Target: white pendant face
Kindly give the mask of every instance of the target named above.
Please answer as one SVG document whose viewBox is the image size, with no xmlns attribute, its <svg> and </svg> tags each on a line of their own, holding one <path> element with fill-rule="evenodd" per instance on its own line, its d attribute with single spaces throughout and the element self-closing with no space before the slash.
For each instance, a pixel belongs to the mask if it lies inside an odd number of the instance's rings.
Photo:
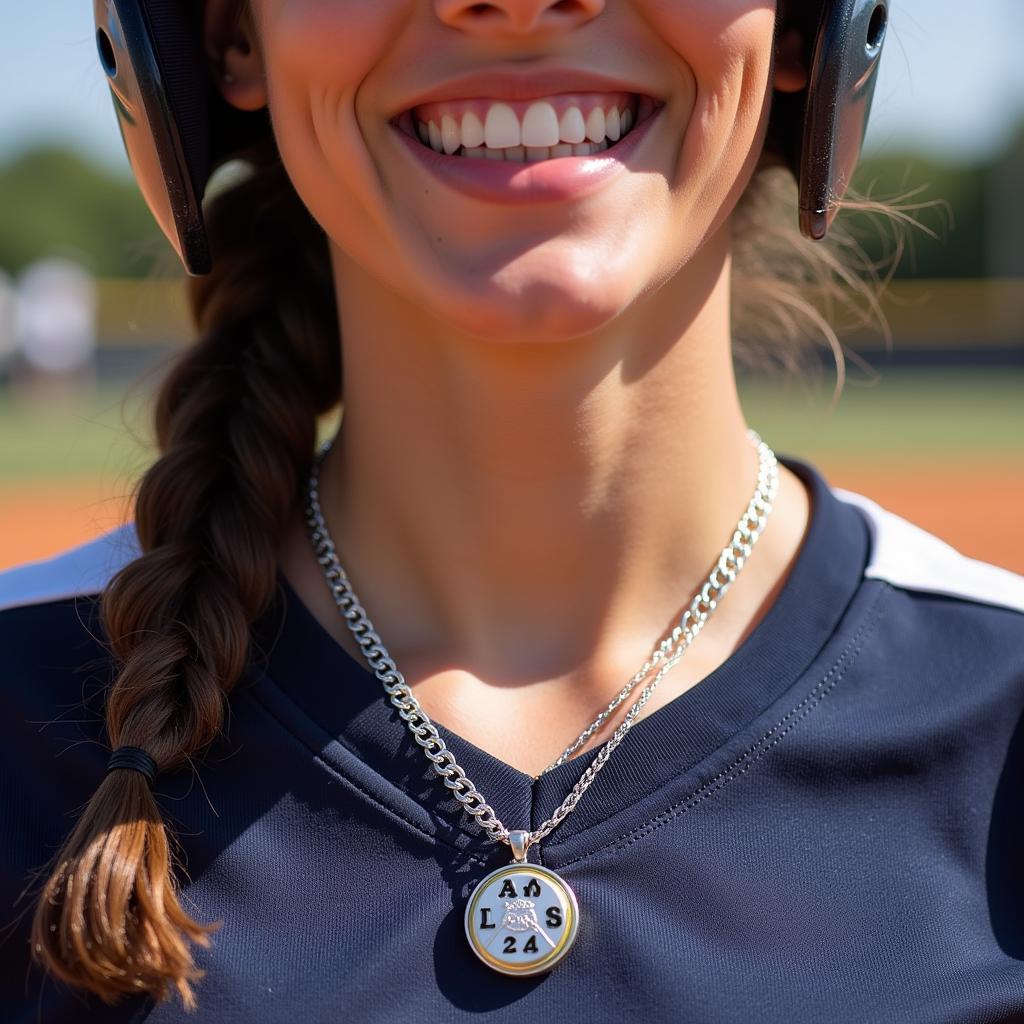
<svg viewBox="0 0 1024 1024">
<path fill-rule="evenodd" d="M 482 879 L 471 895 L 465 910 L 465 929 L 471 948 L 482 961 L 497 971 L 512 975 L 532 975 L 547 971 L 567 954 L 575 939 L 579 921 L 578 905 L 573 891 L 565 881 L 549 869 L 530 863 L 514 863 L 493 871 Z"/>
</svg>

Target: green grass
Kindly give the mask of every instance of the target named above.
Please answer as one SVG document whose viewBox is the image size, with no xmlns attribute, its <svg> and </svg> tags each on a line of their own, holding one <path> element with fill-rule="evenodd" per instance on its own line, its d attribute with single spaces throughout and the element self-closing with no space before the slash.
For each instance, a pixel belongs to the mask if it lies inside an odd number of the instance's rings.
<svg viewBox="0 0 1024 1024">
<path fill-rule="evenodd" d="M 744 381 L 740 392 L 748 422 L 778 451 L 807 457 L 830 456 L 904 459 L 909 455 L 931 459 L 1024 457 L 1024 371 L 1011 369 L 992 370 L 942 369 L 889 369 L 869 382 L 862 376 L 849 379 L 835 408 L 831 408 L 831 380 L 812 392 L 798 381 L 767 383 Z"/>
<path fill-rule="evenodd" d="M 0 481 L 85 478 L 130 481 L 148 464 L 152 457 L 147 396 L 138 389 L 138 394 L 128 395 L 125 388 L 100 387 L 93 395 L 78 396 L 54 392 L 32 400 L 7 393 L 0 396 Z"/>
<path fill-rule="evenodd" d="M 895 370 L 889 369 L 867 384 L 862 377 L 849 380 L 835 410 L 830 409 L 831 382 L 825 379 L 817 389 L 796 380 L 770 382 L 748 379 L 741 383 L 741 394 L 748 421 L 778 452 L 812 459 L 831 456 L 878 459 L 916 457 L 937 460 L 944 457 L 1017 459 L 1024 466 L 1024 370 Z M 112 486 L 126 486 L 151 460 L 148 387 L 141 383 L 132 388 L 101 386 L 93 395 L 77 399 L 57 394 L 32 402 L 0 393 L 0 481 L 100 478 Z"/>
</svg>

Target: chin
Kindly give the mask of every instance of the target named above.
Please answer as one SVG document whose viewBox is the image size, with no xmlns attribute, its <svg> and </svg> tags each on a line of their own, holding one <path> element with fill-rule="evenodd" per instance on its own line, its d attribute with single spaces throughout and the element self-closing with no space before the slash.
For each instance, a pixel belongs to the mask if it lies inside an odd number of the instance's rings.
<svg viewBox="0 0 1024 1024">
<path fill-rule="evenodd" d="M 433 302 L 435 315 L 447 321 L 459 331 L 495 342 L 516 343 L 568 341 L 600 330 L 621 313 L 630 300 L 622 291 L 622 282 L 590 281 L 586 287 L 562 285 L 543 280 L 524 280 L 519 275 L 514 283 L 499 277 L 485 282 L 475 281 L 473 286 L 458 290 L 441 309 Z"/>
</svg>

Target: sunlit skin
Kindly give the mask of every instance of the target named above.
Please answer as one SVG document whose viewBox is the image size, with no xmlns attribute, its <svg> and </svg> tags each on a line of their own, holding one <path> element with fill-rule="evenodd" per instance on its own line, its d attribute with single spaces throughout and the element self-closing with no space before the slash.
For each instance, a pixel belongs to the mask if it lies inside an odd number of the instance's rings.
<svg viewBox="0 0 1024 1024">
<path fill-rule="evenodd" d="M 343 428 L 321 474 L 325 516 L 351 580 L 390 652 L 431 717 L 521 771 L 539 775 L 634 673 L 685 608 L 729 538 L 754 488 L 757 462 L 737 396 L 730 351 L 730 214 L 759 161 L 772 89 L 799 89 L 805 79 L 796 57 L 773 53 L 775 3 L 762 0 L 256 0 L 240 27 L 229 23 L 228 0 L 208 0 L 206 46 L 228 101 L 245 110 L 268 105 L 285 165 L 300 195 L 328 235 L 341 317 L 345 406 Z M 388 122 L 425 89 L 466 71 L 527 66 L 587 68 L 617 75 L 667 103 L 637 167 L 588 197 L 510 207 L 473 198 L 428 178 L 400 151 Z M 809 499 L 799 479 L 782 468 L 780 493 L 767 529 L 739 578 L 681 663 L 668 674 L 643 712 L 649 714 L 706 676 L 750 634 L 784 583 L 808 524 Z M 324 583 L 299 515 L 281 552 L 282 569 L 326 630 L 362 662 Z"/>
</svg>

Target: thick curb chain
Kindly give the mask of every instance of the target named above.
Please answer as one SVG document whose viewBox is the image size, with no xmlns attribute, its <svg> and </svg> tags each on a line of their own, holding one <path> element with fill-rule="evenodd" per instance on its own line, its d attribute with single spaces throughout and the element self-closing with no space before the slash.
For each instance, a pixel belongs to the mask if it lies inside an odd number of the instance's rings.
<svg viewBox="0 0 1024 1024">
<path fill-rule="evenodd" d="M 758 485 L 729 542 L 708 578 L 670 634 L 653 651 L 649 659 L 598 717 L 544 773 L 559 765 L 588 740 L 657 663 L 664 662 L 653 680 L 645 687 L 616 730 L 551 817 L 529 835 L 531 844 L 547 836 L 575 807 L 626 734 L 666 673 L 680 660 L 742 568 L 765 525 L 778 490 L 778 473 L 776 456 L 752 429 L 747 434 L 759 453 Z M 401 674 L 355 594 L 337 556 L 319 505 L 318 477 L 320 465 L 332 442 L 325 442 L 315 456 L 309 478 L 305 514 L 314 550 L 336 604 L 369 666 L 445 786 L 492 840 L 509 843 L 509 831 L 457 762 Z"/>
</svg>

